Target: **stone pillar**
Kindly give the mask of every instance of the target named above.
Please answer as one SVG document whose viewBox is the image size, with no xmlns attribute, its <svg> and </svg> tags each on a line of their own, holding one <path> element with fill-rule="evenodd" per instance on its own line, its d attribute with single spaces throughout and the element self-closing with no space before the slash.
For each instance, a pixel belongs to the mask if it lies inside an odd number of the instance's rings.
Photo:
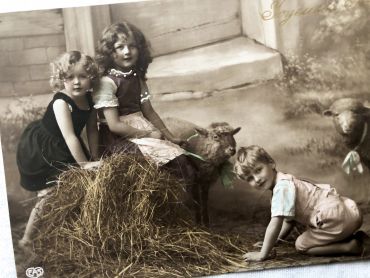
<svg viewBox="0 0 370 278">
<path fill-rule="evenodd" d="M 275 49 L 279 49 L 278 42 L 276 19 L 273 17 L 266 19 L 266 12 L 268 13 L 273 8 L 275 0 L 261 0 L 255 1 L 245 0 L 241 0 L 241 10 L 242 26 L 243 34 L 271 48 Z"/>
<path fill-rule="evenodd" d="M 93 56 L 95 55 L 95 49 L 101 33 L 105 27 L 111 24 L 110 9 L 110 5 L 102 5 L 100 6 L 94 6 L 71 8 L 67 8 L 63 9 L 63 15 L 65 31 L 66 45 L 67 51 L 74 50 L 78 50 Z"/>
</svg>

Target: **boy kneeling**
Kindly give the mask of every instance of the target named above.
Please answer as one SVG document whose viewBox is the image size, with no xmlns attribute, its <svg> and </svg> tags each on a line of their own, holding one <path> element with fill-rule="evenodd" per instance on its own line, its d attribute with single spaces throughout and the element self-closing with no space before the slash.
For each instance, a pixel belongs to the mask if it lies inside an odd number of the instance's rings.
<svg viewBox="0 0 370 278">
<path fill-rule="evenodd" d="M 252 187 L 259 190 L 272 190 L 271 211 L 271 220 L 266 230 L 261 252 L 248 252 L 242 256 L 246 261 L 261 261 L 266 259 L 278 239 L 283 239 L 287 237 L 294 226 L 294 221 L 306 226 L 307 230 L 298 237 L 295 243 L 297 251 L 311 255 L 362 255 L 365 245 L 369 244 L 369 237 L 362 231 L 355 232 L 362 226 L 362 216 L 355 202 L 348 198 L 341 196 L 329 184 L 315 184 L 278 171 L 277 172 L 275 162 L 263 148 L 254 145 L 238 149 L 234 170 L 239 178 L 246 181 Z"/>
</svg>

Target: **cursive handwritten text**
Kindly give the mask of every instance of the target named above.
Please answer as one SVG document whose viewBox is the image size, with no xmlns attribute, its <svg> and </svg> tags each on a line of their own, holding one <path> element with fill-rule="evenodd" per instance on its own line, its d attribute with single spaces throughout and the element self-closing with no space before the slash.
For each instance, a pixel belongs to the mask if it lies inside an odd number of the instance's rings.
<svg viewBox="0 0 370 278">
<path fill-rule="evenodd" d="M 261 19 L 266 21 L 268 20 L 277 19 L 280 25 L 284 25 L 290 21 L 294 17 L 301 16 L 305 16 L 309 15 L 318 14 L 327 10 L 328 8 L 328 3 L 318 5 L 311 7 L 306 8 L 290 9 L 284 9 L 284 5 L 286 2 L 286 0 L 273 0 L 271 4 L 269 9 L 260 12 Z M 343 7 L 349 8 L 353 6 L 355 0 L 343 0 Z M 367 2 L 370 0 L 362 0 Z"/>
</svg>

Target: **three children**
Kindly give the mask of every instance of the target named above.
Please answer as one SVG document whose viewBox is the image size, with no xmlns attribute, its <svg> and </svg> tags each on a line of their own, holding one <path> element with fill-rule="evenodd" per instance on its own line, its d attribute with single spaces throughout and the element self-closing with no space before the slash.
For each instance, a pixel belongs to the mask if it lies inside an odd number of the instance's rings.
<svg viewBox="0 0 370 278">
<path fill-rule="evenodd" d="M 57 175 L 69 165 L 73 164 L 83 167 L 92 167 L 97 165 L 93 160 L 113 146 L 121 143 L 123 139 L 129 139 L 139 146 L 141 152 L 150 157 L 161 166 L 185 153 L 178 145 L 183 142 L 169 131 L 150 103 L 150 94 L 145 81 L 147 69 L 152 60 L 147 40 L 140 30 L 128 22 L 121 22 L 108 27 L 103 33 L 96 56 L 97 67 L 92 58 L 77 51 L 72 51 L 64 54 L 53 63 L 51 85 L 56 92 L 53 99 L 49 104 L 42 120 L 31 123 L 24 132 L 19 143 L 17 153 L 17 162 L 21 177 L 21 185 L 28 190 L 41 192 L 54 185 Z M 278 171 L 274 161 L 265 150 L 257 146 L 242 147 L 238 152 L 235 167 L 236 174 L 255 189 L 272 191 L 271 212 L 271 221 L 267 228 L 261 251 L 245 253 L 244 258 L 250 261 L 260 261 L 266 259 L 278 239 L 284 239 L 292 229 L 295 221 L 307 226 L 307 230 L 297 238 L 295 245 L 297 250 L 310 255 L 361 254 L 367 236 L 362 232 L 356 232 L 362 224 L 362 216 L 355 202 L 348 198 L 338 195 L 335 190 L 328 185 L 315 184 Z M 23 237 L 20 242 L 21 247 L 27 245 L 30 241 L 38 211 L 42 209 L 43 200 L 39 200 L 32 212 Z M 81 131 L 86 125 L 89 147 L 89 152 L 81 139 Z M 96 108 L 99 112 L 100 127 L 98 135 Z M 103 76 L 98 85 L 98 67 Z M 102 149 L 98 152 L 98 136 Z M 92 96 L 90 91 L 97 84 Z"/>
</svg>

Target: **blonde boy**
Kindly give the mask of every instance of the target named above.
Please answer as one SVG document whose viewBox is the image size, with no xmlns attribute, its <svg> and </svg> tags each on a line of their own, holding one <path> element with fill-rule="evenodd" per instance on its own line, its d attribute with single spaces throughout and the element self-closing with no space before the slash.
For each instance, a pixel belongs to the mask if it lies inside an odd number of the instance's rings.
<svg viewBox="0 0 370 278">
<path fill-rule="evenodd" d="M 312 255 L 360 255 L 364 249 L 364 244 L 369 242 L 369 237 L 362 231 L 356 232 L 362 224 L 362 216 L 355 202 L 348 198 L 340 196 L 329 184 L 315 184 L 278 171 L 276 169 L 275 161 L 263 148 L 254 145 L 240 148 L 237 153 L 237 158 L 234 169 L 239 178 L 244 180 L 252 187 L 258 190 L 272 190 L 271 211 L 271 220 L 266 230 L 261 252 L 248 252 L 242 256 L 246 261 L 261 261 L 267 258 L 278 239 L 283 239 L 288 236 L 293 227 L 295 222 L 305 225 L 308 229 L 298 237 L 295 243 L 297 251 Z"/>
</svg>

